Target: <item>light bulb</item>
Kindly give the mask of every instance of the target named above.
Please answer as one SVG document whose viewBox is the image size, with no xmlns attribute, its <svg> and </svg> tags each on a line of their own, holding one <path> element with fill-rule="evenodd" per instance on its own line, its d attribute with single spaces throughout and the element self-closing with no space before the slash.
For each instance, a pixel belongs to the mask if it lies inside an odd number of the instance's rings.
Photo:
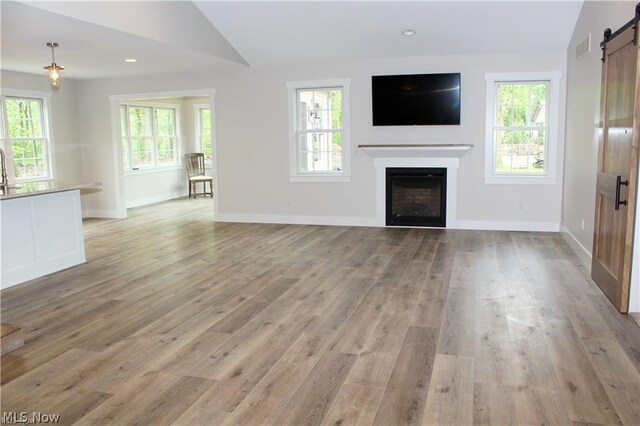
<svg viewBox="0 0 640 426">
<path fill-rule="evenodd" d="M 58 71 L 55 67 L 49 70 L 49 81 L 52 88 L 57 89 L 60 87 L 60 76 Z"/>
</svg>

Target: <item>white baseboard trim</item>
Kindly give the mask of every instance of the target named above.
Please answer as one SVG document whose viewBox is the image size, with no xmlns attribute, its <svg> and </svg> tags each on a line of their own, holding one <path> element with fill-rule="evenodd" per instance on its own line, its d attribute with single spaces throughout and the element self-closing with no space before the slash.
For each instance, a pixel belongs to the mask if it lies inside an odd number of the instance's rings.
<svg viewBox="0 0 640 426">
<path fill-rule="evenodd" d="M 148 197 L 126 202 L 126 208 L 133 208 L 153 204 L 178 198 L 185 197 L 188 195 L 187 191 L 179 191 L 159 195 L 158 196 Z"/>
<path fill-rule="evenodd" d="M 492 230 L 511 231 L 545 232 L 559 232 L 560 228 L 560 223 L 532 222 L 518 222 L 496 221 L 480 221 L 458 220 L 454 229 Z"/>
<path fill-rule="evenodd" d="M 592 256 L 590 251 L 580 243 L 570 231 L 565 226 L 561 226 L 561 232 L 563 237 L 579 258 L 587 265 L 591 265 L 592 261 Z"/>
<path fill-rule="evenodd" d="M 82 215 L 83 219 L 86 218 L 104 218 L 113 219 L 122 218 L 117 210 L 98 210 L 82 209 Z"/>
<path fill-rule="evenodd" d="M 222 222 L 257 223 L 288 224 L 317 225 L 346 226 L 377 227 L 383 227 L 375 217 L 351 217 L 329 216 L 305 216 L 283 215 L 262 215 L 227 213 L 220 213 L 215 217 L 215 221 Z M 556 223 L 524 222 L 471 221 L 462 221 L 458 220 L 450 229 L 498 230 L 515 231 L 552 232 L 559 232 L 560 225 Z"/>
<path fill-rule="evenodd" d="M 351 217 L 329 216 L 300 216 L 278 215 L 259 215 L 247 214 L 225 213 L 220 213 L 215 216 L 215 221 L 220 222 L 255 223 L 284 224 L 319 225 L 344 226 L 351 226 L 374 227 L 380 226 L 376 221 L 376 217 Z"/>
</svg>

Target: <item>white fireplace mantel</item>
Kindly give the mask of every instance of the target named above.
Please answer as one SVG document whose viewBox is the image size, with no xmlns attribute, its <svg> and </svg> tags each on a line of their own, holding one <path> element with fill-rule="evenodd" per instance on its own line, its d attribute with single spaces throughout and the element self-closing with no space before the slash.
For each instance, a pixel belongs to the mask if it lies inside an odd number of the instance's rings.
<svg viewBox="0 0 640 426">
<path fill-rule="evenodd" d="M 403 167 L 420 168 L 447 168 L 447 199 L 446 228 L 457 228 L 457 180 L 459 160 L 474 145 L 466 144 L 380 144 L 378 145 L 358 145 L 358 147 L 374 158 L 374 166 L 376 170 L 376 221 L 379 226 L 385 226 L 386 218 L 386 210 L 385 206 L 386 198 L 386 168 L 399 168 Z"/>
<path fill-rule="evenodd" d="M 358 145 L 358 147 L 374 158 L 459 158 L 474 146 L 467 144 L 378 144 L 376 145 Z"/>
</svg>

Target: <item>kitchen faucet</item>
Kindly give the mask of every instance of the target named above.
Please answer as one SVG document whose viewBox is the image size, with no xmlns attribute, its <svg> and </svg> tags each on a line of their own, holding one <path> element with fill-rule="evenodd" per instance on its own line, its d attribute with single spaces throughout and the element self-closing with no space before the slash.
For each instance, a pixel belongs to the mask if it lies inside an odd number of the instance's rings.
<svg viewBox="0 0 640 426">
<path fill-rule="evenodd" d="M 4 191 L 5 193 L 8 188 L 8 178 L 6 168 L 6 158 L 4 150 L 0 147 L 0 164 L 2 168 L 2 171 L 0 183 L 0 190 Z"/>
</svg>

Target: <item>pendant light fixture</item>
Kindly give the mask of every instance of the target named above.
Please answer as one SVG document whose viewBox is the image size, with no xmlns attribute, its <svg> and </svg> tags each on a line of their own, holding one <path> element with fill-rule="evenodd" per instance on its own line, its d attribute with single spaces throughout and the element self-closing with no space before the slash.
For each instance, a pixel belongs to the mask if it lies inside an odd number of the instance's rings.
<svg viewBox="0 0 640 426">
<path fill-rule="evenodd" d="M 56 65 L 55 58 L 54 49 L 60 45 L 55 42 L 49 42 L 45 45 L 51 48 L 52 54 L 52 64 L 47 66 L 43 67 L 49 71 L 49 81 L 52 89 L 59 89 L 60 85 L 60 71 L 64 70 L 64 66 Z"/>
</svg>

